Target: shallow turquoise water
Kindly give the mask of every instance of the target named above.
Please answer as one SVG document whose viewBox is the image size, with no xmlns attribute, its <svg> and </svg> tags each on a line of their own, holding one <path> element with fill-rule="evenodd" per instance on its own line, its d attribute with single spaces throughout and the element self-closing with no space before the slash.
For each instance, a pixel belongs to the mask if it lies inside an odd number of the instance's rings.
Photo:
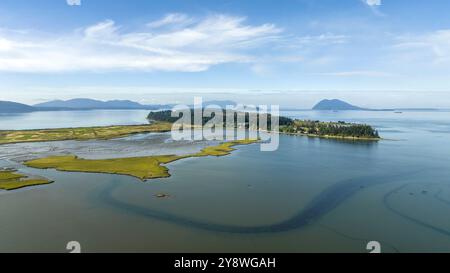
<svg viewBox="0 0 450 273">
<path fill-rule="evenodd" d="M 261 152 L 258 145 L 243 146 L 229 157 L 190 159 L 169 164 L 173 177 L 142 182 L 130 177 L 100 174 L 66 173 L 50 170 L 35 170 L 16 165 L 21 171 L 45 176 L 55 180 L 52 185 L 0 194 L 0 251 L 64 251 L 67 241 L 80 241 L 84 251 L 200 252 L 366 252 L 367 241 L 380 241 L 385 252 L 450 252 L 450 166 L 448 162 L 450 151 L 450 112 L 406 112 L 399 114 L 388 112 L 323 112 L 305 111 L 284 113 L 289 116 L 323 120 L 342 120 L 368 123 L 378 128 L 385 139 L 378 143 L 341 141 L 289 136 L 281 136 L 279 149 L 275 152 Z M 139 122 L 139 112 L 119 113 L 116 121 L 122 124 Z M 166 200 L 153 197 L 156 193 L 168 193 L 171 197 Z M 107 122 L 115 123 L 114 114 L 109 113 Z M 77 118 L 79 112 L 73 112 L 74 125 L 79 124 Z M 6 166 L 15 164 L 4 159 L 0 164 Z M 96 120 L 82 122 L 100 122 Z"/>
</svg>

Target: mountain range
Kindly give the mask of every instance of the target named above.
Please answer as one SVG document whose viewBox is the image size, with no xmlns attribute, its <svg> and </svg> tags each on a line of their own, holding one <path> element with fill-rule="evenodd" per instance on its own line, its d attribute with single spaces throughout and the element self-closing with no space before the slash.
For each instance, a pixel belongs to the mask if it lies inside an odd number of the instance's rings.
<svg viewBox="0 0 450 273">
<path fill-rule="evenodd" d="M 6 101 L 0 101 L 0 113 L 19 113 L 32 112 L 36 110 L 34 107 L 27 105 L 19 103 Z"/>
<path fill-rule="evenodd" d="M 77 99 L 65 100 L 57 100 L 36 104 L 31 106 L 29 105 L 7 101 L 0 101 L 0 113 L 23 113 L 39 111 L 53 111 L 76 110 L 157 110 L 172 109 L 175 104 L 169 104 L 163 105 L 159 104 L 149 105 L 140 104 L 140 103 L 128 100 L 115 100 L 105 101 L 83 98 L 75 98 Z M 437 110 L 439 109 L 426 108 L 374 109 L 365 108 L 359 107 L 338 99 L 324 99 L 315 105 L 311 110 L 324 111 L 349 111 L 353 110 L 374 111 L 416 110 Z M 216 100 L 212 101 L 207 101 L 202 104 L 206 105 L 217 105 L 224 108 L 229 105 L 236 105 L 236 102 L 228 100 Z M 286 111 L 299 109 L 283 109 Z"/>
<path fill-rule="evenodd" d="M 145 105 L 135 102 L 128 100 L 117 100 L 103 101 L 91 99 L 83 98 L 76 98 L 78 99 L 65 100 L 56 100 L 33 105 L 33 107 L 43 109 L 55 108 L 62 109 L 92 110 L 95 109 L 136 109 L 151 110 L 155 110 L 163 108 L 171 108 L 173 105 Z"/>
<path fill-rule="evenodd" d="M 31 106 L 29 105 L 7 101 L 0 101 L 0 113 L 23 113 L 39 111 L 53 111 L 76 110 L 150 110 L 171 109 L 176 104 L 169 104 L 163 105 L 159 104 L 149 105 L 140 104 L 140 103 L 128 100 L 115 100 L 105 101 L 83 98 L 75 98 L 77 99 L 65 100 L 57 100 L 36 104 Z M 228 105 L 236 105 L 236 102 L 228 100 L 216 100 L 204 102 L 204 105 L 217 105 L 225 108 Z"/>
</svg>

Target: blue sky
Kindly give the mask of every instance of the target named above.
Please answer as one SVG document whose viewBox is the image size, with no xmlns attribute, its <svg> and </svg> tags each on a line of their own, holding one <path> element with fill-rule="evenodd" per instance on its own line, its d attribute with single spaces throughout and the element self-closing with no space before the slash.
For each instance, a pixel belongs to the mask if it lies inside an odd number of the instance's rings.
<svg viewBox="0 0 450 273">
<path fill-rule="evenodd" d="M 69 6 L 65 0 L 2 0 L 0 4 L 0 99 L 32 103 L 59 98 L 90 97 L 100 99 L 130 99 L 146 103 L 191 102 L 194 95 L 202 95 L 207 99 L 233 99 L 248 103 L 276 103 L 285 106 L 308 107 L 321 98 L 341 98 L 366 107 L 450 107 L 450 15 L 450 1 L 434 0 L 287 0 L 275 1 L 257 0 L 226 1 L 220 0 L 208 1 L 81 0 L 81 6 Z"/>
</svg>

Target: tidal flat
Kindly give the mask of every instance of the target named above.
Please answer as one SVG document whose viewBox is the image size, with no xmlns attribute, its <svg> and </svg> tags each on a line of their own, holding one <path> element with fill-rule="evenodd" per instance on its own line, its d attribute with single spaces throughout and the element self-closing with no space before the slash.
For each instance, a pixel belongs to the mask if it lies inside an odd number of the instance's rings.
<svg viewBox="0 0 450 273">
<path fill-rule="evenodd" d="M 24 174 L 19 174 L 16 170 L 10 169 L 5 169 L 0 171 L 0 190 L 5 190 L 10 191 L 28 187 L 41 185 L 50 184 L 54 182 L 43 178 L 31 178 Z"/>
<path fill-rule="evenodd" d="M 0 158 L 5 158 L 9 161 L 29 167 L 40 169 L 55 169 L 59 171 L 73 172 L 100 173 L 132 176 L 141 180 L 170 177 L 169 169 L 165 165 L 181 159 L 211 156 L 223 156 L 228 155 L 235 150 L 235 146 L 255 143 L 258 140 L 242 140 L 220 143 L 216 141 L 172 141 L 168 132 L 172 124 L 161 122 L 156 122 L 148 125 L 133 125 L 52 129 L 32 130 L 15 130 L 0 131 L 3 154 Z M 4 189 L 11 190 L 39 184 L 47 184 L 45 179 L 24 180 L 25 176 L 19 176 L 16 181 L 5 180 L 3 184 Z M 135 156 L 141 153 L 143 156 Z"/>
<path fill-rule="evenodd" d="M 171 130 L 173 124 L 162 122 L 148 124 L 144 125 L 108 126 L 100 127 L 61 128 L 59 129 L 47 129 L 25 130 L 4 130 L 0 131 L 0 144 L 22 143 L 31 142 L 46 142 L 53 141 L 76 140 L 86 140 L 101 139 L 105 140 L 128 136 L 141 133 L 160 132 L 167 132 Z"/>
<path fill-rule="evenodd" d="M 53 156 L 27 161 L 23 164 L 29 167 L 43 169 L 55 169 L 59 171 L 78 172 L 101 173 L 127 175 L 135 177 L 142 180 L 160 178 L 170 177 L 169 170 L 165 165 L 172 162 L 183 159 L 192 157 L 223 156 L 229 155 L 233 151 L 235 146 L 253 144 L 259 140 L 246 140 L 239 140 L 222 143 L 216 146 L 210 146 L 203 149 L 197 153 L 185 155 L 160 155 L 145 157 L 137 157 L 91 160 L 83 159 L 73 155 L 65 156 Z"/>
</svg>

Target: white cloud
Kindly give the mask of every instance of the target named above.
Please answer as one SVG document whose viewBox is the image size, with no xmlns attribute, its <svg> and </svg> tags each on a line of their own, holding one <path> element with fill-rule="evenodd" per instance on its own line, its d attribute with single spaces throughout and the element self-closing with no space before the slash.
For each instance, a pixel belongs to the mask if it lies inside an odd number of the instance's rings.
<svg viewBox="0 0 450 273">
<path fill-rule="evenodd" d="M 301 37 L 298 39 L 298 43 L 301 44 L 343 44 L 347 42 L 348 38 L 347 36 L 343 35 L 337 35 L 329 33 L 325 33 L 327 34 L 323 34 L 315 36 L 307 36 Z"/>
<path fill-rule="evenodd" d="M 290 48 L 294 49 L 303 48 L 312 48 L 317 47 L 343 44 L 347 43 L 350 37 L 345 35 L 338 35 L 331 33 L 326 33 L 318 35 L 311 35 L 296 37 L 290 37 L 284 40 L 280 45 L 284 48 Z"/>
<path fill-rule="evenodd" d="M 178 13 L 170 13 L 172 14 L 168 14 L 163 18 L 159 20 L 148 23 L 147 26 L 151 28 L 158 28 L 169 25 L 185 25 L 193 22 L 193 19 L 188 17 L 187 15 Z"/>
<path fill-rule="evenodd" d="M 361 70 L 357 70 L 359 71 L 344 71 L 338 72 L 318 73 L 314 75 L 318 75 L 327 76 L 346 77 L 390 77 L 394 76 L 393 74 L 379 71 Z"/>
<path fill-rule="evenodd" d="M 253 26 L 246 23 L 246 18 L 218 14 L 207 17 L 197 21 L 187 27 L 166 29 L 161 27 L 167 25 L 182 24 L 190 20 L 186 15 L 178 14 L 171 14 L 156 22 L 150 23 L 150 30 L 142 32 L 125 32 L 111 20 L 107 20 L 86 28 L 81 31 L 68 34 L 61 37 L 46 37 L 32 32 L 25 35 L 10 32 L 0 31 L 0 71 L 17 72 L 58 72 L 88 70 L 95 71 L 121 70 L 160 71 L 177 71 L 194 72 L 207 70 L 212 66 L 225 63 L 240 62 L 249 62 L 255 58 L 249 50 L 277 40 L 282 30 L 271 24 L 265 24 Z"/>
<path fill-rule="evenodd" d="M 0 38 L 0 52 L 3 51 L 7 51 L 11 50 L 14 46 L 13 42 L 9 40 L 2 38 Z"/>
<path fill-rule="evenodd" d="M 342 35 L 337 35 L 329 33 L 325 33 L 327 34 L 323 34 L 315 36 L 307 36 L 301 37 L 297 39 L 297 43 L 301 45 L 308 45 L 313 44 L 317 45 L 326 44 L 343 44 L 347 42 L 348 38 L 348 36 Z"/>
<path fill-rule="evenodd" d="M 385 14 L 381 12 L 379 8 L 382 4 L 382 0 L 360 0 L 362 1 L 368 6 L 369 6 L 371 10 L 375 15 L 380 16 L 385 16 Z"/>
<path fill-rule="evenodd" d="M 370 6 L 380 6 L 382 4 L 381 1 L 382 0 L 365 0 L 366 4 Z"/>
<path fill-rule="evenodd" d="M 115 25 L 114 21 L 110 20 L 106 20 L 106 21 L 98 23 L 98 24 L 88 27 L 84 30 L 85 37 L 94 39 L 97 38 L 102 39 L 109 38 L 113 38 L 117 32 L 118 28 Z"/>
<path fill-rule="evenodd" d="M 397 39 L 398 40 L 394 47 L 397 51 L 397 55 L 407 61 L 423 61 L 424 63 L 437 65 L 444 64 L 446 65 L 450 63 L 450 28 L 420 35 L 412 35 L 402 36 Z"/>
</svg>

